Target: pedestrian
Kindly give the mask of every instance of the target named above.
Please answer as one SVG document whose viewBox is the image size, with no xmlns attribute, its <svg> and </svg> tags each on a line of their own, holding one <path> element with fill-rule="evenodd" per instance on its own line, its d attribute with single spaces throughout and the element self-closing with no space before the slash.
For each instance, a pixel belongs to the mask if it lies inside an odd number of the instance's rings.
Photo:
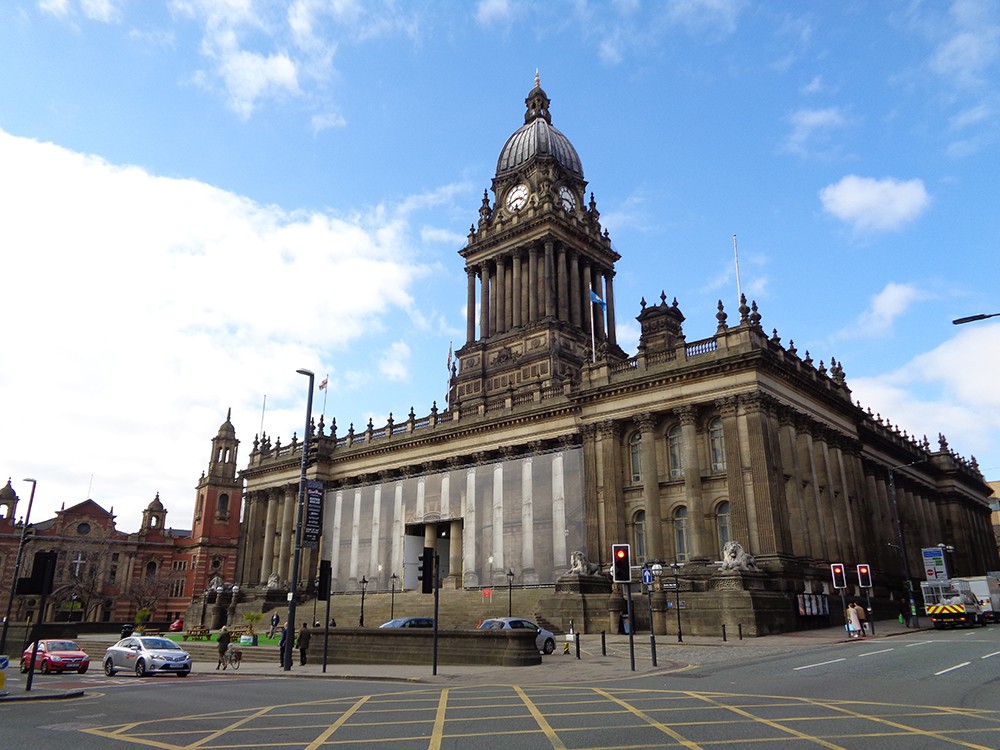
<svg viewBox="0 0 1000 750">
<path fill-rule="evenodd" d="M 226 626 L 223 625 L 219 634 L 217 643 L 218 653 L 218 658 L 217 669 L 226 669 L 228 665 L 226 661 L 226 654 L 231 640 L 231 636 Z"/>
<path fill-rule="evenodd" d="M 857 607 L 855 603 L 851 602 L 846 610 L 846 614 L 848 621 L 848 630 L 851 638 L 863 637 L 860 619 L 857 611 Z"/>
<path fill-rule="evenodd" d="M 267 634 L 268 639 L 273 638 L 277 630 L 280 620 L 280 619 L 276 611 L 270 619 L 270 627 Z"/>
<path fill-rule="evenodd" d="M 329 623 L 329 627 L 336 627 L 336 623 L 335 618 L 331 616 Z"/>
<path fill-rule="evenodd" d="M 911 614 L 911 610 L 905 595 L 900 600 L 899 610 L 900 614 L 900 622 L 904 624 L 906 628 L 910 628 Z"/>
<path fill-rule="evenodd" d="M 283 667 L 285 666 L 285 652 L 287 641 L 288 628 L 286 622 L 281 628 L 279 644 L 279 665 Z"/>
<path fill-rule="evenodd" d="M 298 635 L 297 645 L 300 652 L 300 665 L 304 666 L 307 662 L 307 655 L 311 634 L 309 629 L 307 623 L 303 623 Z"/>
<path fill-rule="evenodd" d="M 866 637 L 868 630 L 868 625 L 867 614 L 864 607 L 855 604 L 855 610 L 858 616 L 860 622 L 862 635 Z"/>
</svg>

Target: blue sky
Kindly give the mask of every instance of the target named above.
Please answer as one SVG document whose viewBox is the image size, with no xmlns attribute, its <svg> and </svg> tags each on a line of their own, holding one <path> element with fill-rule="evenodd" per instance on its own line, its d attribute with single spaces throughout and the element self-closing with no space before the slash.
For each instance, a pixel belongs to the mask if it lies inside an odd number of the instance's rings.
<svg viewBox="0 0 1000 750">
<path fill-rule="evenodd" d="M 988 480 L 1000 478 L 1000 318 L 954 327 L 953 317 L 999 311 L 997 254 L 1000 130 L 1000 6 L 990 0 L 794 3 L 712 0 L 589 2 L 367 2 L 347 0 L 8 0 L 0 9 L 0 241 L 5 307 L 0 393 L 0 467 L 24 498 L 37 478 L 35 521 L 89 497 L 114 510 L 124 531 L 137 528 L 143 507 L 159 492 L 173 527 L 189 528 L 197 479 L 208 463 L 211 438 L 231 407 L 244 463 L 259 429 L 286 441 L 302 431 L 306 381 L 295 369 L 309 367 L 331 384 L 315 401 L 345 429 L 444 405 L 448 348 L 463 344 L 465 291 L 461 249 L 506 138 L 519 127 L 536 70 L 552 102 L 553 123 L 574 143 L 615 249 L 621 254 L 615 291 L 620 344 L 634 352 L 640 299 L 678 298 L 688 341 L 713 335 L 718 299 L 734 317 L 738 305 L 732 235 L 738 236 L 742 290 L 759 305 L 763 326 L 816 359 L 841 361 L 856 399 L 916 436 L 945 434 L 956 453 L 977 458 Z"/>
</svg>

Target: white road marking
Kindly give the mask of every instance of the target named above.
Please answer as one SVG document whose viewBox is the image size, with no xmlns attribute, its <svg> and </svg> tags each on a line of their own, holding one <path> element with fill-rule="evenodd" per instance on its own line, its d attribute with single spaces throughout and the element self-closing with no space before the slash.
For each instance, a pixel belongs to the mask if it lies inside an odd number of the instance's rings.
<svg viewBox="0 0 1000 750">
<path fill-rule="evenodd" d="M 797 667 L 792 670 L 795 671 L 817 667 L 835 663 L 840 662 L 846 661 L 845 657 L 844 658 L 837 659 L 819 663 Z"/>
<path fill-rule="evenodd" d="M 971 663 L 967 661 L 948 668 L 935 673 L 934 672 L 934 676 L 939 676 L 947 673 L 954 670 L 961 668 L 970 664 Z"/>
</svg>

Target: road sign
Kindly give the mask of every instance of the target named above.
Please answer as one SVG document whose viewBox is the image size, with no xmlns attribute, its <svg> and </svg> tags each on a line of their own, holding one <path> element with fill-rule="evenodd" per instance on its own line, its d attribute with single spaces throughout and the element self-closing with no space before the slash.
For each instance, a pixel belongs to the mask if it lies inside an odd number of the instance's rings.
<svg viewBox="0 0 1000 750">
<path fill-rule="evenodd" d="M 643 584 L 650 585 L 653 583 L 653 575 L 650 569 L 647 568 L 642 570 L 642 580 Z"/>
</svg>

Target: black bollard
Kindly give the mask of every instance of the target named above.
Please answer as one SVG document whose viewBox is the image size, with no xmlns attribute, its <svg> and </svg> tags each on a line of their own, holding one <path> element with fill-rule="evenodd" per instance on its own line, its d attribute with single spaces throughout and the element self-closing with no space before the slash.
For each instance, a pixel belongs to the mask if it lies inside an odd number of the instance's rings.
<svg viewBox="0 0 1000 750">
<path fill-rule="evenodd" d="M 742 623 L 738 624 L 738 634 L 739 640 L 743 640 L 742 627 Z"/>
<path fill-rule="evenodd" d="M 722 625 L 722 639 L 725 643 L 727 640 L 726 629 L 726 625 L 724 622 Z"/>
<path fill-rule="evenodd" d="M 578 660 L 581 658 L 580 645 L 580 635 L 579 633 L 574 636 L 576 651 L 576 656 Z"/>
<path fill-rule="evenodd" d="M 601 633 L 601 646 L 602 656 L 607 656 L 606 645 L 606 632 L 602 630 Z"/>
</svg>

